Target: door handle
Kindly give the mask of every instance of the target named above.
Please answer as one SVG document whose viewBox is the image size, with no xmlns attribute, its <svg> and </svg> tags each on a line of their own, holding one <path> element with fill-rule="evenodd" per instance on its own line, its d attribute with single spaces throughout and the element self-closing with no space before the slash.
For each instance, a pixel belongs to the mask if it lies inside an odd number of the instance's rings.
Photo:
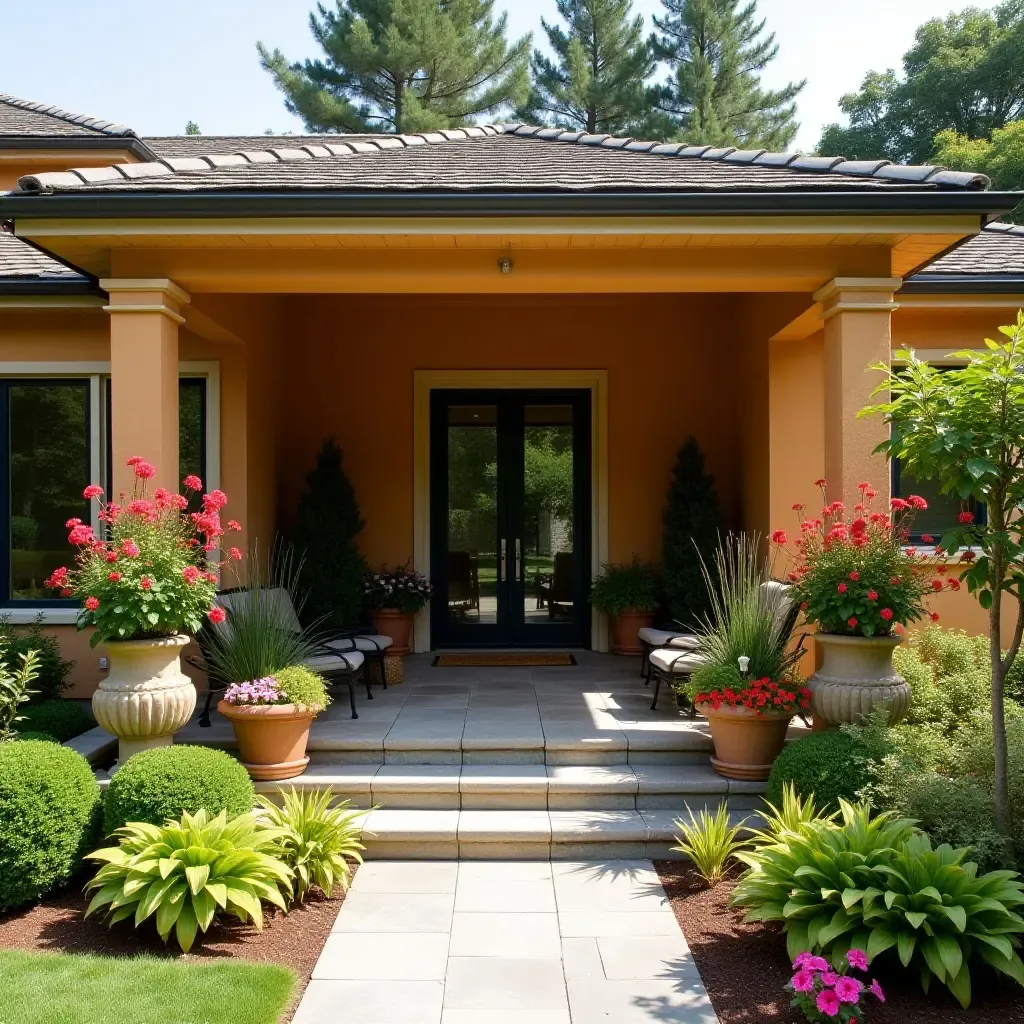
<svg viewBox="0 0 1024 1024">
<path fill-rule="evenodd" d="M 500 543 L 499 566 L 499 572 L 500 582 L 505 582 L 507 577 L 507 539 L 501 538 Z"/>
<path fill-rule="evenodd" d="M 520 538 L 516 538 L 515 545 L 515 569 L 516 579 L 522 582 L 526 582 L 522 571 L 522 561 L 521 542 Z"/>
</svg>

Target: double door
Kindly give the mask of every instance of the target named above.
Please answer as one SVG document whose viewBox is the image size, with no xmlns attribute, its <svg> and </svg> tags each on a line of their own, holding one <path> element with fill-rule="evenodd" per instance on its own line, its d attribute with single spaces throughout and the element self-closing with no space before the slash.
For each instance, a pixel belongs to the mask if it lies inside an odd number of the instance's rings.
<svg viewBox="0 0 1024 1024">
<path fill-rule="evenodd" d="M 432 647 L 541 647 L 586 646 L 589 637 L 590 391 L 527 391 L 517 390 L 433 391 L 431 402 L 431 561 L 434 592 L 431 611 Z"/>
</svg>

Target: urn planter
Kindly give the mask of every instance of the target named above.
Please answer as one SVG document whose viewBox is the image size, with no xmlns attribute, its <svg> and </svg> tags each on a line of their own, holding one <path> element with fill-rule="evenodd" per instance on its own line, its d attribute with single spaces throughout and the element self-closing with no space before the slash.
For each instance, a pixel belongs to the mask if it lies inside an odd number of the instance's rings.
<svg viewBox="0 0 1024 1024">
<path fill-rule="evenodd" d="M 231 721 L 238 744 L 241 762 L 252 778 L 259 780 L 281 780 L 295 777 L 303 773 L 309 761 L 306 751 L 311 723 L 320 709 L 291 704 L 277 705 L 235 705 L 223 700 L 217 706 L 218 712 Z"/>
<path fill-rule="evenodd" d="M 814 638 L 822 653 L 822 665 L 805 683 L 812 694 L 812 705 L 816 726 L 837 727 L 845 723 L 855 723 L 869 716 L 875 708 L 884 705 L 889 708 L 889 724 L 894 725 L 904 718 L 910 705 L 911 693 L 909 685 L 895 670 L 892 663 L 893 652 L 903 640 L 897 636 L 859 637 L 824 633 L 817 633 Z"/>
<path fill-rule="evenodd" d="M 613 653 L 620 655 L 638 656 L 643 652 L 638 637 L 639 629 L 648 628 L 653 624 L 653 613 L 628 610 L 621 614 L 612 616 L 613 644 Z"/>
<path fill-rule="evenodd" d="M 172 744 L 173 734 L 188 722 L 195 708 L 196 691 L 191 679 L 181 671 L 180 653 L 190 640 L 185 634 L 154 639 L 105 642 L 110 664 L 109 674 L 99 685 L 92 698 L 92 710 L 97 723 L 119 739 L 119 764 L 138 751 Z"/>
<path fill-rule="evenodd" d="M 402 612 L 394 609 L 383 608 L 374 610 L 370 614 L 371 622 L 374 630 L 377 634 L 390 637 L 393 642 L 392 647 L 387 652 L 389 656 L 402 656 L 409 653 L 411 649 L 411 637 L 415 617 L 413 613 Z"/>
<path fill-rule="evenodd" d="M 697 705 L 697 712 L 707 718 L 715 748 L 715 754 L 711 759 L 712 766 L 719 775 L 731 779 L 760 781 L 768 779 L 774 761 L 783 748 L 792 713 L 788 711 L 765 712 L 760 714 L 746 707 L 721 706 L 716 710 L 710 702 Z"/>
</svg>

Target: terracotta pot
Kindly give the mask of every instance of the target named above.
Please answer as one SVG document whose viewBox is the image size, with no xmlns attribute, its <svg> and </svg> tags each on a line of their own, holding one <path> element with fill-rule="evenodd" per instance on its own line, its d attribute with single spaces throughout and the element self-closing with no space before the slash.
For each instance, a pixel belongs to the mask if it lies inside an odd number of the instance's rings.
<svg viewBox="0 0 1024 1024">
<path fill-rule="evenodd" d="M 388 656 L 403 656 L 411 651 L 411 637 L 415 614 L 385 608 L 375 610 L 370 613 L 371 621 L 374 631 L 378 634 L 390 637 L 394 644 L 388 650 Z"/>
<path fill-rule="evenodd" d="M 645 613 L 632 610 L 628 610 L 620 615 L 611 617 L 613 634 L 613 654 L 637 656 L 643 652 L 638 639 L 638 631 L 642 628 L 649 628 L 653 622 L 653 613 Z"/>
<path fill-rule="evenodd" d="M 105 648 L 109 658 L 109 674 L 100 683 L 92 698 L 92 710 L 97 723 L 119 739 L 118 764 L 142 750 L 171 744 L 175 732 L 187 723 L 195 708 L 196 691 L 191 679 L 181 671 L 180 652 L 190 640 L 185 634 L 155 639 L 105 642 Z"/>
<path fill-rule="evenodd" d="M 889 724 L 894 725 L 904 718 L 910 705 L 911 693 L 909 685 L 892 667 L 892 653 L 903 640 L 899 637 L 858 637 L 819 633 L 813 637 L 822 654 L 822 665 L 808 680 L 806 685 L 812 693 L 812 706 L 816 727 L 836 727 L 845 723 L 855 723 L 870 715 L 875 708 L 884 704 L 889 707 Z"/>
<path fill-rule="evenodd" d="M 252 778 L 260 780 L 278 780 L 291 778 L 302 774 L 309 761 L 306 750 L 311 723 L 318 712 L 295 704 L 278 705 L 238 706 L 220 700 L 216 709 L 231 721 L 238 744 L 242 763 Z"/>
<path fill-rule="evenodd" d="M 712 766 L 719 775 L 730 779 L 762 781 L 768 779 L 774 761 L 783 748 L 792 713 L 788 712 L 770 712 L 759 714 L 745 707 L 736 708 L 723 706 L 716 711 L 710 703 L 697 705 L 697 711 L 708 719 L 716 754 L 711 759 Z"/>
</svg>

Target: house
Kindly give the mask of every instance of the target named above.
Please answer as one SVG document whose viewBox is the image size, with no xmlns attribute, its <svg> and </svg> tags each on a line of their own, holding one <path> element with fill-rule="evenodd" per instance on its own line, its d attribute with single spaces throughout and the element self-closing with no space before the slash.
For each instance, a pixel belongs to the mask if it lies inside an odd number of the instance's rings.
<svg viewBox="0 0 1024 1024">
<path fill-rule="evenodd" d="M 416 135 L 140 138 L 125 127 L 0 95 L 0 272 L 0 418 L 4 423 L 0 602 L 15 622 L 42 612 L 78 663 L 75 693 L 87 694 L 99 675 L 96 657 L 73 632 L 75 609 L 43 593 L 39 582 L 67 556 L 63 522 L 86 511 L 78 495 L 89 480 L 126 487 L 125 459 L 140 454 L 159 467 L 158 482 L 174 488 L 186 470 L 227 491 L 247 542 L 265 544 L 292 521 L 305 476 L 324 437 L 338 438 L 367 523 L 362 540 L 370 564 L 412 562 L 438 584 L 435 605 L 417 623 L 417 649 L 454 645 L 607 646 L 606 624 L 586 604 L 587 583 L 603 562 L 659 556 L 662 504 L 675 449 L 692 432 L 706 451 L 729 525 L 763 532 L 792 523 L 794 501 L 817 502 L 813 480 L 828 478 L 830 497 L 853 501 L 864 478 L 887 496 L 891 471 L 872 450 L 884 435 L 879 418 L 856 419 L 879 379 L 865 368 L 908 344 L 935 356 L 982 343 L 1024 303 L 1024 231 L 997 223 L 1022 197 L 990 190 L 985 177 L 933 167 L 666 144 L 515 125 L 493 125 Z M 983 615 L 964 592 L 940 597 L 943 622 L 981 631 Z M 935 500 L 928 526 L 937 533 L 950 506 Z M 558 479 L 545 492 L 536 460 Z"/>
</svg>

